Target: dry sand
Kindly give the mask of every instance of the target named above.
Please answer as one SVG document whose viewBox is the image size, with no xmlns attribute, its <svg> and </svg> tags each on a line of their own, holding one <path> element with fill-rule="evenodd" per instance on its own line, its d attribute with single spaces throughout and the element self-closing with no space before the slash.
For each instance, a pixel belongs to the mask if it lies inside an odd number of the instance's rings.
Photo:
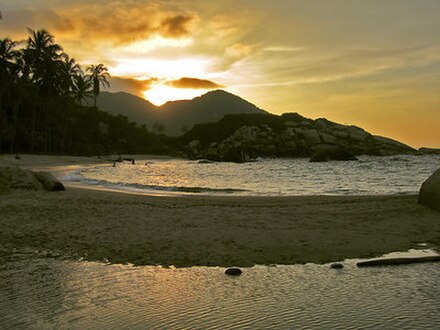
<svg viewBox="0 0 440 330">
<path fill-rule="evenodd" d="M 68 187 L 66 192 L 37 192 L 17 191 L 9 195 L 0 196 L 0 253 L 7 254 L 14 250 L 22 251 L 27 250 L 50 251 L 64 255 L 94 260 L 108 260 L 115 263 L 131 263 L 139 265 L 167 265 L 184 266 L 205 265 L 228 266 L 250 266 L 256 264 L 291 264 L 312 262 L 321 263 L 349 258 L 370 257 L 394 251 L 402 251 L 415 247 L 419 243 L 429 243 L 440 247 L 440 213 L 417 204 L 417 196 L 385 196 L 341 197 L 319 196 L 295 197 L 167 197 L 147 196 L 95 190 L 73 187 Z M 33 165 L 52 165 L 54 161 L 43 157 L 39 164 L 34 160 Z M 7 163 L 4 157 L 0 157 L 0 165 Z M 82 163 L 90 163 L 90 159 L 85 158 Z M 58 164 L 63 163 L 57 158 Z"/>
</svg>

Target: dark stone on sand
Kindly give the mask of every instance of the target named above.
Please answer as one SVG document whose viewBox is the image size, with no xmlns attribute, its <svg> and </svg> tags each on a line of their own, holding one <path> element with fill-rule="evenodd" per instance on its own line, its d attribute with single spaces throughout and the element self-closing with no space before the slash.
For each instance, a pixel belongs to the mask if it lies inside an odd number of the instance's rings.
<svg viewBox="0 0 440 330">
<path fill-rule="evenodd" d="M 35 172 L 34 174 L 37 179 L 43 186 L 45 190 L 50 191 L 64 191 L 65 189 L 64 185 L 54 177 L 51 173 L 47 172 Z"/>
<path fill-rule="evenodd" d="M 427 206 L 440 212 L 440 168 L 435 173 L 430 176 L 422 185 L 419 194 L 418 202 L 423 205 Z"/>
<path fill-rule="evenodd" d="M 10 189 L 16 190 L 14 189 L 33 190 L 42 190 L 42 185 L 37 179 L 32 171 L 25 169 L 23 169 L 17 166 L 0 166 L 0 178 L 7 183 L 3 183 L 3 187 L 7 185 Z"/>
<path fill-rule="evenodd" d="M 234 276 L 238 276 L 242 274 L 242 273 L 241 269 L 237 268 L 229 268 L 225 270 L 225 274 L 227 275 Z"/>
<path fill-rule="evenodd" d="M 344 268 L 343 264 L 339 263 L 334 263 L 330 265 L 330 268 L 335 269 L 340 269 Z"/>
<path fill-rule="evenodd" d="M 400 265 L 416 263 L 437 262 L 440 262 L 440 255 L 438 256 L 415 257 L 400 258 L 396 258 L 378 259 L 366 261 L 358 262 L 357 265 L 359 267 L 372 267 L 377 266 Z"/>
<path fill-rule="evenodd" d="M 323 145 L 316 149 L 318 149 L 310 158 L 310 162 L 325 162 L 331 160 L 336 160 L 347 161 L 356 160 L 358 159 L 348 151 L 341 147 L 332 145 Z"/>
</svg>

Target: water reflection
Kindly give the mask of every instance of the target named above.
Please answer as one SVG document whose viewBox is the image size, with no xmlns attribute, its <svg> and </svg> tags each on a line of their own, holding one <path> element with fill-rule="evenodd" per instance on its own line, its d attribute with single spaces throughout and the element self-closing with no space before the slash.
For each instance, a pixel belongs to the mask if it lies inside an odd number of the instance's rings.
<svg viewBox="0 0 440 330">
<path fill-rule="evenodd" d="M 264 329 L 323 328 L 339 329 L 358 328 L 393 328 L 398 329 L 431 328 L 440 323 L 440 264 L 424 264 L 368 269 L 357 269 L 354 262 L 348 262 L 343 270 L 330 269 L 327 265 L 304 265 L 271 267 L 259 266 L 246 269 L 241 277 L 233 278 L 224 275 L 222 268 L 204 267 L 186 268 L 134 267 L 126 265 L 108 265 L 92 262 L 78 262 L 36 258 L 24 256 L 0 265 L 0 328 L 77 328 L 81 329 L 126 328 L 132 329 L 199 328 L 207 329 L 242 328 Z"/>
</svg>

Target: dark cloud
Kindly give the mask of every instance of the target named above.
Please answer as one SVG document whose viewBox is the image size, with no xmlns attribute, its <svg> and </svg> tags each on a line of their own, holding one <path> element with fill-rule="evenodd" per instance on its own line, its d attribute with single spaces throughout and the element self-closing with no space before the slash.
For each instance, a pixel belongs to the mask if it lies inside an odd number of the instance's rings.
<svg viewBox="0 0 440 330">
<path fill-rule="evenodd" d="M 174 16 L 165 18 L 161 23 L 160 28 L 161 33 L 165 36 L 170 37 L 179 37 L 187 35 L 189 32 L 189 27 L 192 21 L 193 21 L 193 17 L 189 16 L 179 15 Z"/>
<path fill-rule="evenodd" d="M 210 89 L 223 88 L 224 86 L 222 85 L 209 80 L 194 78 L 184 77 L 177 80 L 170 81 L 168 84 L 173 87 L 178 88 L 182 88 L 203 89 Z"/>
</svg>

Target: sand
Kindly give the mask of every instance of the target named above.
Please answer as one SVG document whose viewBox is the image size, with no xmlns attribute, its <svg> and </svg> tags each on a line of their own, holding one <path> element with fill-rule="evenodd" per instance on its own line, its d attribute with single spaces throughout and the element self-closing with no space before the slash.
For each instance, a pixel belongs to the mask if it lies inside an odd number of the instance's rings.
<svg viewBox="0 0 440 330">
<path fill-rule="evenodd" d="M 289 197 L 212 197 L 190 196 L 180 197 L 148 196 L 97 190 L 68 186 L 65 192 L 45 192 L 16 191 L 11 194 L 0 196 L 0 255 L 17 251 L 50 251 L 51 255 L 57 255 L 99 261 L 107 260 L 113 263 L 132 263 L 136 265 L 213 266 L 251 266 L 255 264 L 275 264 L 322 263 L 353 258 L 371 257 L 394 251 L 404 251 L 423 243 L 440 246 L 440 213 L 417 204 L 417 196 L 345 196 L 341 197 L 323 196 Z M 41 162 L 21 160 L 23 166 L 71 165 L 72 159 L 52 159 L 41 156 Z M 81 164 L 91 163 L 90 159 L 77 160 Z M 0 165 L 8 162 L 3 155 L 0 159 Z"/>
</svg>

